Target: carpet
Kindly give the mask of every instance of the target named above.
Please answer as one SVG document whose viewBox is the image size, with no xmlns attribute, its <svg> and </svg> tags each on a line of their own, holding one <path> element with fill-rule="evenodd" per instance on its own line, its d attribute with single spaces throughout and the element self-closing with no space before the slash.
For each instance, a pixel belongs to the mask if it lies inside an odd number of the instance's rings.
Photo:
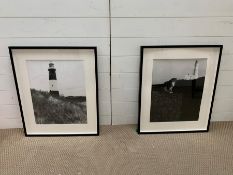
<svg viewBox="0 0 233 175">
<path fill-rule="evenodd" d="M 233 122 L 211 122 L 209 133 L 189 133 L 167 134 L 141 135 L 136 134 L 136 125 L 108 126 L 100 126 L 100 136 L 76 137 L 25 137 L 22 129 L 8 129 L 0 130 L 0 175 L 233 175 Z"/>
</svg>

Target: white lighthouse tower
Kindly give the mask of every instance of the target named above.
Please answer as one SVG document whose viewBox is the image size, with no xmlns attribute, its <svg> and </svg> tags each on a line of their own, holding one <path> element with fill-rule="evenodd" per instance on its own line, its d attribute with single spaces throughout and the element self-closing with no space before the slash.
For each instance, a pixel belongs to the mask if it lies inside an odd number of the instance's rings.
<svg viewBox="0 0 233 175">
<path fill-rule="evenodd" d="M 199 65 L 198 60 L 196 60 L 194 66 L 194 71 L 192 75 L 188 74 L 187 76 L 186 74 L 184 79 L 187 80 L 193 80 L 198 79 L 198 77 L 199 71 L 198 73 Z"/>
<path fill-rule="evenodd" d="M 59 96 L 59 92 L 57 86 L 56 70 L 54 66 L 54 63 L 49 63 L 49 69 L 48 67 L 49 75 L 49 84 L 50 94 L 54 96 Z"/>
</svg>

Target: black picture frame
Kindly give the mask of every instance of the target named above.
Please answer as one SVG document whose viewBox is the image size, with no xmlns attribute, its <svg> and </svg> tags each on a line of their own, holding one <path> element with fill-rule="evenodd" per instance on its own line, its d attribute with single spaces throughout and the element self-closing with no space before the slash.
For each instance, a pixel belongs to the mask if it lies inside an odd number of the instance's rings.
<svg viewBox="0 0 233 175">
<path fill-rule="evenodd" d="M 216 88 L 218 77 L 221 60 L 223 45 L 158 45 L 154 46 L 141 46 L 140 49 L 140 62 L 139 81 L 139 90 L 138 117 L 138 123 L 137 130 L 138 134 L 158 134 L 177 133 L 183 133 L 202 132 L 208 132 L 209 130 L 210 121 L 211 117 L 214 100 L 214 99 Z M 181 131 L 183 130 L 177 131 L 142 131 L 141 128 L 140 123 L 141 125 L 141 113 L 142 95 L 142 91 L 143 71 L 143 65 L 144 57 L 143 57 L 145 48 L 146 49 L 153 49 L 156 48 L 160 49 L 173 48 L 218 48 L 219 50 L 217 65 L 217 68 L 215 74 L 214 84 L 213 91 L 211 99 L 211 103 L 210 107 L 206 129 L 202 130 L 193 130 Z"/>
<path fill-rule="evenodd" d="M 98 99 L 99 101 L 98 92 L 98 76 L 97 57 L 97 47 L 95 46 L 85 47 L 87 46 L 8 46 L 11 63 L 14 79 L 17 95 L 20 109 L 21 117 L 22 120 L 24 133 L 26 137 L 64 137 L 69 136 L 67 137 L 74 136 L 99 136 L 99 110 L 98 105 L 99 107 Z M 94 65 L 95 71 L 94 69 L 95 75 L 95 81 L 96 89 L 95 87 L 96 101 L 96 133 L 84 133 L 60 134 L 31 134 L 27 132 L 27 129 L 25 121 L 24 110 L 23 110 L 21 97 L 19 89 L 19 84 L 17 79 L 17 75 L 16 71 L 14 58 L 13 54 L 13 50 L 23 50 L 21 49 L 33 50 L 31 49 L 36 49 L 40 50 L 45 49 L 45 50 L 50 49 L 62 49 L 66 50 L 70 49 L 71 50 L 76 49 L 89 50 L 93 50 L 94 54 L 94 58 L 95 66 Z"/>
</svg>

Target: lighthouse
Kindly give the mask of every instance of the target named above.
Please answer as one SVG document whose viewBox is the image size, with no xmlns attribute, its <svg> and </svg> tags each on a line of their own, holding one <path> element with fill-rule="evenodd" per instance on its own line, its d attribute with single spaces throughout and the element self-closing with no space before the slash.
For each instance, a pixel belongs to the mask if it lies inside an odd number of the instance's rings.
<svg viewBox="0 0 233 175">
<path fill-rule="evenodd" d="M 194 71 L 192 75 L 189 74 L 184 76 L 186 77 L 183 79 L 188 80 L 194 80 L 198 79 L 198 73 L 199 65 L 198 60 L 196 60 L 194 66 Z"/>
<path fill-rule="evenodd" d="M 195 61 L 194 72 L 194 76 L 196 80 L 198 78 L 198 74 L 199 64 L 197 60 Z"/>
<path fill-rule="evenodd" d="M 59 96 L 59 92 L 57 86 L 56 70 L 54 66 L 54 63 L 49 63 L 49 69 L 48 67 L 49 75 L 49 84 L 50 94 L 54 96 Z"/>
</svg>

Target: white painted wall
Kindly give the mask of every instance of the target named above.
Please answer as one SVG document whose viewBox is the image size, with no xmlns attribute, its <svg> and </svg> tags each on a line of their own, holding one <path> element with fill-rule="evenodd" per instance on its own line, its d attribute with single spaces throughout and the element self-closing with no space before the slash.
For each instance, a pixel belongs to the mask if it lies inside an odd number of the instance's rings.
<svg viewBox="0 0 233 175">
<path fill-rule="evenodd" d="M 171 0 L 167 1 L 163 0 L 111 0 L 112 50 L 112 63 L 111 67 L 112 71 L 112 116 L 113 124 L 118 124 L 137 123 L 138 109 L 139 58 L 141 45 L 208 44 L 224 44 L 223 54 L 213 111 L 212 120 L 233 120 L 233 75 L 233 0 L 197 0 L 193 1 L 181 0 Z M 10 45 L 42 46 L 98 46 L 99 98 L 100 120 L 100 124 L 111 124 L 110 82 L 110 67 L 109 48 L 110 40 L 108 0 L 71 0 L 67 1 L 59 0 L 33 1 L 27 0 L 1 0 L 0 3 L 0 115 L 0 128 L 17 127 L 22 127 L 18 104 L 7 47 Z"/>
<path fill-rule="evenodd" d="M 0 3 L 0 82 L 0 128 L 7 128 L 22 127 L 21 119 L 11 66 L 8 50 L 8 46 L 98 46 L 98 65 L 99 87 L 99 98 L 100 124 L 111 124 L 110 88 L 110 49 L 109 44 L 110 40 L 109 25 L 109 15 L 108 0 L 100 0 L 96 1 L 92 0 L 71 0 L 67 1 L 59 0 L 34 1 L 26 0 L 19 1 L 15 0 L 1 0 Z"/>
<path fill-rule="evenodd" d="M 216 93 L 212 116 L 212 120 L 233 120 L 233 70 L 233 0 L 197 0 L 193 1 L 179 0 L 171 0 L 167 1 L 161 0 L 111 0 L 111 14 L 112 18 L 111 22 L 112 30 L 112 103 L 112 116 L 113 124 L 118 124 L 137 123 L 138 111 L 139 73 L 140 51 L 140 46 L 145 45 L 163 45 L 208 44 L 223 44 L 224 46 L 222 59 Z"/>
</svg>

